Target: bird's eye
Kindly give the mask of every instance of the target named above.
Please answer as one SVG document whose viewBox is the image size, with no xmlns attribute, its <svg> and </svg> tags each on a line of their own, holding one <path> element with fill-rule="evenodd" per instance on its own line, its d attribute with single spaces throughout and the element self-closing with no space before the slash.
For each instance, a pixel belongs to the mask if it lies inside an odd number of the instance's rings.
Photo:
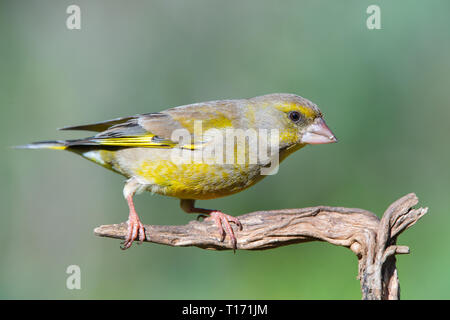
<svg viewBox="0 0 450 320">
<path fill-rule="evenodd" d="M 301 114 L 297 111 L 290 111 L 288 115 L 291 121 L 292 120 L 294 122 L 298 122 L 301 118 Z"/>
</svg>

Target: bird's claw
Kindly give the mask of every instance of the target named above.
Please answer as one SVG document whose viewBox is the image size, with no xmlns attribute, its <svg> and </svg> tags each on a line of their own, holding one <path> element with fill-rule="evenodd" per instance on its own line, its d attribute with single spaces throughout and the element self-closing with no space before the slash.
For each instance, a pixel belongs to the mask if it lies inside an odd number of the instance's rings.
<svg viewBox="0 0 450 320">
<path fill-rule="evenodd" d="M 132 218 L 127 221 L 128 227 L 127 235 L 122 243 L 121 250 L 125 250 L 131 247 L 132 243 L 138 238 L 139 238 L 139 244 L 142 244 L 146 238 L 144 225 L 142 223 L 138 218 Z"/>
<path fill-rule="evenodd" d="M 234 223 L 241 231 L 243 228 L 238 218 L 231 216 L 219 211 L 213 211 L 209 214 L 209 218 L 213 219 L 217 227 L 218 227 L 221 239 L 220 241 L 223 242 L 225 239 L 226 234 L 228 234 L 232 243 L 233 251 L 237 250 L 237 240 L 235 236 L 234 232 L 230 224 L 230 222 Z"/>
</svg>

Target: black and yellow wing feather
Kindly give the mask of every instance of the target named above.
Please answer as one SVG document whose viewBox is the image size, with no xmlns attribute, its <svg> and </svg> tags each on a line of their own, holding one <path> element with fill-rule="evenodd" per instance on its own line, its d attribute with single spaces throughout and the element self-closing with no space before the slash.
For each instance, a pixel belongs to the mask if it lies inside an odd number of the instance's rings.
<svg viewBox="0 0 450 320">
<path fill-rule="evenodd" d="M 99 132 L 95 135 L 87 138 L 72 140 L 43 141 L 21 146 L 21 148 L 42 148 L 75 151 L 81 149 L 124 148 L 138 147 L 143 148 L 169 148 L 180 147 L 193 150 L 204 146 L 205 141 L 198 137 L 194 136 L 193 124 L 196 119 L 202 121 L 205 129 L 212 127 L 219 128 L 232 126 L 234 121 L 240 118 L 236 111 L 239 100 L 233 101 L 225 100 L 221 101 L 215 101 L 178 107 L 155 113 L 142 114 L 114 119 L 90 124 L 64 127 L 59 130 L 81 130 Z M 172 140 L 172 132 L 178 129 L 186 129 L 192 138 L 192 142 L 183 142 L 183 147 L 176 141 Z"/>
</svg>

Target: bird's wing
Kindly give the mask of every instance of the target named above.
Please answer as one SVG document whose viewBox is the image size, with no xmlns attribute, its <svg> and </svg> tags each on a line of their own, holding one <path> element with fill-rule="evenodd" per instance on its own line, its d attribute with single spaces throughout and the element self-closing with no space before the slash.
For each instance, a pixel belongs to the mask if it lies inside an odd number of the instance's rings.
<svg viewBox="0 0 450 320">
<path fill-rule="evenodd" d="M 196 104 L 178 107 L 166 110 L 159 113 L 150 113 L 115 119 L 107 121 L 86 125 L 67 127 L 61 129 L 66 130 L 87 130 L 100 132 L 96 135 L 85 139 L 74 140 L 68 141 L 70 147 L 83 146 L 95 146 L 134 147 L 172 148 L 180 145 L 179 135 L 174 135 L 174 130 L 185 130 L 180 132 L 188 135 L 193 139 L 189 142 L 183 141 L 181 147 L 192 149 L 200 148 L 205 142 L 202 135 L 196 135 L 196 127 L 200 122 L 203 132 L 211 128 L 221 129 L 234 126 L 234 121 L 237 119 L 236 114 L 236 100 L 230 100 L 228 101 L 219 101 Z"/>
<path fill-rule="evenodd" d="M 112 126 L 126 122 L 134 118 L 136 116 L 129 116 L 131 117 L 127 117 L 117 118 L 105 121 L 89 124 L 85 125 L 69 126 L 59 128 L 59 130 L 71 130 L 88 131 L 101 132 L 106 130 Z"/>
<path fill-rule="evenodd" d="M 67 141 L 68 147 L 93 146 L 128 147 L 141 147 L 164 148 L 173 148 L 177 143 L 168 139 L 160 137 L 153 132 L 146 129 L 139 124 L 139 119 L 143 117 L 144 115 L 137 115 L 135 116 L 125 117 L 87 125 L 83 125 L 63 128 L 63 130 L 87 130 L 100 132 L 94 136 L 83 139 L 71 140 Z M 144 117 L 158 119 L 158 122 L 167 122 L 169 116 L 157 113 L 152 114 L 146 114 Z"/>
</svg>

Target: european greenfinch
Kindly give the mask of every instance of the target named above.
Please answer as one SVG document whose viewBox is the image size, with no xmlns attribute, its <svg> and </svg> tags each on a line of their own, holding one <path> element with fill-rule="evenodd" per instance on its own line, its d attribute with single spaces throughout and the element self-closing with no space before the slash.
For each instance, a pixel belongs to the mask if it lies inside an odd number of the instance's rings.
<svg viewBox="0 0 450 320">
<path fill-rule="evenodd" d="M 265 169 L 275 166 L 293 152 L 309 144 L 323 144 L 337 142 L 336 138 L 324 121 L 322 113 L 314 103 L 297 95 L 291 94 L 269 94 L 248 99 L 222 100 L 198 103 L 176 107 L 156 113 L 141 114 L 85 125 L 65 127 L 60 130 L 82 130 L 99 132 L 91 137 L 75 140 L 38 142 L 22 146 L 22 148 L 68 150 L 124 176 L 128 179 L 122 191 L 129 207 L 128 230 L 122 249 L 128 249 L 137 238 L 142 242 L 146 239 L 144 227 L 134 207 L 133 196 L 144 190 L 163 195 L 179 198 L 182 209 L 188 213 L 198 213 L 213 219 L 219 230 L 221 241 L 228 235 L 235 250 L 237 243 L 230 221 L 242 229 L 239 219 L 217 210 L 205 209 L 195 207 L 195 200 L 212 199 L 237 193 L 253 185 L 271 173 L 264 173 Z M 260 156 L 260 150 L 264 146 L 270 149 L 270 156 Z M 232 136 L 231 142 L 225 138 Z M 244 133 L 244 139 L 239 139 Z M 256 157 L 252 153 L 259 153 Z"/>
</svg>

